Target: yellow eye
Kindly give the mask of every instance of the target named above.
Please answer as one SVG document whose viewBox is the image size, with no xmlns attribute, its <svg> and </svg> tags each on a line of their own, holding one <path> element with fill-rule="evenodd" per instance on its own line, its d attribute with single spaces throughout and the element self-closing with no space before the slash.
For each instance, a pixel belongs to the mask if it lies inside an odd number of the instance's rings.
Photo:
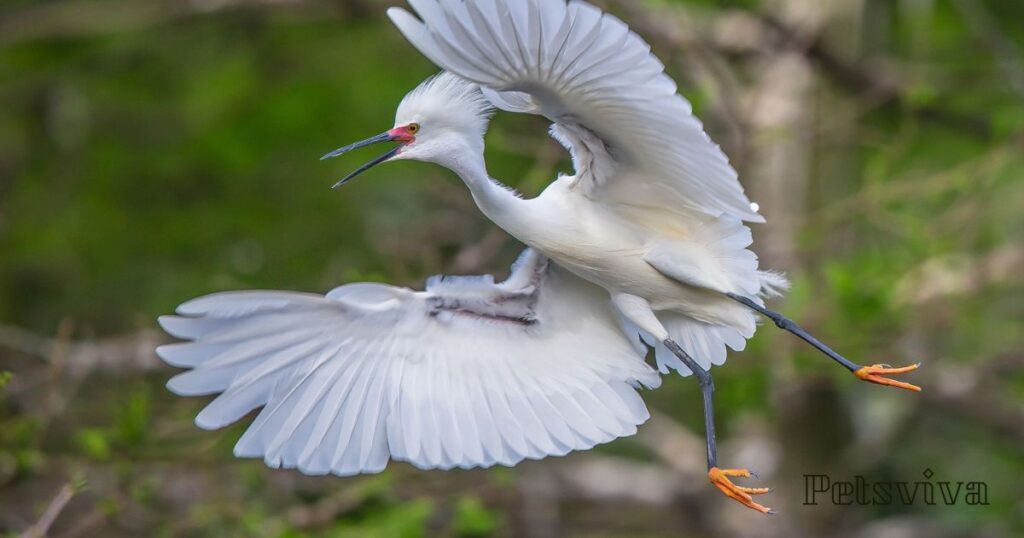
<svg viewBox="0 0 1024 538">
<path fill-rule="evenodd" d="M 407 126 L 408 133 L 415 134 L 420 130 L 420 125 L 416 123 L 412 123 Z"/>
</svg>

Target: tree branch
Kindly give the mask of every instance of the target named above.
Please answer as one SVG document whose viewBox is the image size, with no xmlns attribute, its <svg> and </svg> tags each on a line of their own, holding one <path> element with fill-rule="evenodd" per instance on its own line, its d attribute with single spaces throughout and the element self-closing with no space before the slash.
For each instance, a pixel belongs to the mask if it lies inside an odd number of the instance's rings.
<svg viewBox="0 0 1024 538">
<path fill-rule="evenodd" d="M 75 494 L 75 490 L 71 483 L 68 483 L 63 486 L 55 497 L 50 503 L 38 521 L 19 535 L 22 538 L 41 538 L 47 535 L 49 529 L 60 514 Z"/>
</svg>

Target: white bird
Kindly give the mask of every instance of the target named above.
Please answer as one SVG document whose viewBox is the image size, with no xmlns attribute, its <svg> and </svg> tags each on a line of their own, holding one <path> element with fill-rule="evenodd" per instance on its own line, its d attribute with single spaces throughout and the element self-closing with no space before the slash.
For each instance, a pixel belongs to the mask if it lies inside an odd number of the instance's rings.
<svg viewBox="0 0 1024 538">
<path fill-rule="evenodd" d="M 722 151 L 712 142 L 648 45 L 621 21 L 584 2 L 556 0 L 409 0 L 419 17 L 397 7 L 387 15 L 412 44 L 444 70 L 408 94 L 398 108 L 393 129 L 327 154 L 326 159 L 373 143 L 397 143 L 393 149 L 344 178 L 338 185 L 385 161 L 408 159 L 437 163 L 459 175 L 486 216 L 528 247 L 504 283 L 489 277 L 434 277 L 423 293 L 379 284 L 347 284 L 323 296 L 284 292 L 238 292 L 217 294 L 187 302 L 159 322 L 172 336 L 191 341 L 159 347 L 158 354 L 171 365 L 192 369 L 173 378 L 167 386 L 178 395 L 218 395 L 195 420 L 201 428 L 221 428 L 264 406 L 235 448 L 237 457 L 262 457 L 270 467 L 299 468 L 303 473 L 348 475 L 383 471 L 390 458 L 423 468 L 484 467 L 582 450 L 634 432 L 649 416 L 637 390 L 660 385 L 659 373 L 696 374 L 703 391 L 710 481 L 729 497 L 764 513 L 771 511 L 751 498 L 769 490 L 737 486 L 729 477 L 748 477 L 748 470 L 718 468 L 714 438 L 711 366 L 725 363 L 727 347 L 739 351 L 755 331 L 756 312 L 807 341 L 865 380 L 919 391 L 917 387 L 885 377 L 918 367 L 861 366 L 844 358 L 762 303 L 788 286 L 783 275 L 759 270 L 747 222 L 762 222 Z M 570 151 L 576 173 L 558 178 L 536 198 L 526 199 L 489 176 L 483 154 L 492 105 L 506 111 L 539 114 L 553 122 L 550 133 Z M 644 361 L 651 346 L 657 371 Z"/>
</svg>

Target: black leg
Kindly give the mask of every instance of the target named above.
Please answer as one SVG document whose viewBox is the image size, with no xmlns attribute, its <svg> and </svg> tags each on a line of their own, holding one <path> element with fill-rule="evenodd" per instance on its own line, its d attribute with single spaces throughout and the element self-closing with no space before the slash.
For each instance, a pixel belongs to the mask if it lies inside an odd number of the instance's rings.
<svg viewBox="0 0 1024 538">
<path fill-rule="evenodd" d="M 855 372 L 863 367 L 848 360 L 814 337 L 801 327 L 791 320 L 778 313 L 768 309 L 758 304 L 749 298 L 730 293 L 725 294 L 732 299 L 737 301 L 771 319 L 778 327 L 787 331 L 797 336 L 852 372 Z"/>
<path fill-rule="evenodd" d="M 714 384 L 710 372 L 704 369 L 677 344 L 669 338 L 664 343 L 694 374 L 699 381 L 703 397 L 707 450 L 707 460 L 709 469 L 717 466 L 717 454 L 715 434 L 713 396 L 714 392 Z"/>
<path fill-rule="evenodd" d="M 666 339 L 663 343 L 691 370 L 700 383 L 703 397 L 707 450 L 708 474 L 709 479 L 722 493 L 748 507 L 763 513 L 770 514 L 774 513 L 771 509 L 753 501 L 752 495 L 758 495 L 770 492 L 770 488 L 755 488 L 739 486 L 731 482 L 730 477 L 748 477 L 753 476 L 751 472 L 745 469 L 719 469 L 717 463 L 713 401 L 714 385 L 710 372 L 703 368 L 676 343 L 670 339 Z"/>
<path fill-rule="evenodd" d="M 727 292 L 728 297 L 752 309 L 769 318 L 779 327 L 797 336 L 817 349 L 856 375 L 860 379 L 878 384 L 892 386 L 917 392 L 922 390 L 916 385 L 895 380 L 884 376 L 910 372 L 918 368 L 921 363 L 899 368 L 893 368 L 887 365 L 879 364 L 868 366 L 861 366 L 845 358 L 817 339 L 793 321 L 774 311 L 768 309 L 749 298 Z"/>
</svg>

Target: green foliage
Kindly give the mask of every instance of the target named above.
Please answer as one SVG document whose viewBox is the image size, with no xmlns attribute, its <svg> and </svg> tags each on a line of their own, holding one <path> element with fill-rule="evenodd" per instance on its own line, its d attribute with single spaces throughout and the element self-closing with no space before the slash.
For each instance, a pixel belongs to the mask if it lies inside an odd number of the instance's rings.
<svg viewBox="0 0 1024 538">
<path fill-rule="evenodd" d="M 118 456 L 129 454 L 139 455 L 143 452 L 152 448 L 149 444 L 150 428 L 152 423 L 151 406 L 151 388 L 147 385 L 137 385 L 133 391 L 121 396 L 124 401 L 114 402 L 108 416 L 109 423 L 101 426 L 83 427 L 76 432 L 74 438 L 76 447 L 83 455 L 98 461 L 109 461 Z"/>
<path fill-rule="evenodd" d="M 478 497 L 464 496 L 458 499 L 455 505 L 455 512 L 453 522 L 453 531 L 456 536 L 465 537 L 475 537 L 488 536 L 495 532 L 501 525 L 502 518 L 500 514 L 488 509 Z"/>
<path fill-rule="evenodd" d="M 339 523 L 333 531 L 326 534 L 332 538 L 354 538 L 358 537 L 381 538 L 393 537 L 408 538 L 417 538 L 427 535 L 426 524 L 434 510 L 434 504 L 430 499 L 420 498 L 405 503 L 393 505 L 385 509 L 371 511 L 364 519 L 353 524 Z"/>
<path fill-rule="evenodd" d="M 120 444 L 130 448 L 140 446 L 146 441 L 149 431 L 149 426 L 151 422 L 150 393 L 150 388 L 144 385 L 130 394 L 125 406 L 118 411 L 115 434 L 116 438 Z"/>
<path fill-rule="evenodd" d="M 99 428 L 84 428 L 77 433 L 76 440 L 79 449 L 87 456 L 94 459 L 102 461 L 109 460 L 112 454 L 108 433 L 104 430 Z"/>
</svg>

